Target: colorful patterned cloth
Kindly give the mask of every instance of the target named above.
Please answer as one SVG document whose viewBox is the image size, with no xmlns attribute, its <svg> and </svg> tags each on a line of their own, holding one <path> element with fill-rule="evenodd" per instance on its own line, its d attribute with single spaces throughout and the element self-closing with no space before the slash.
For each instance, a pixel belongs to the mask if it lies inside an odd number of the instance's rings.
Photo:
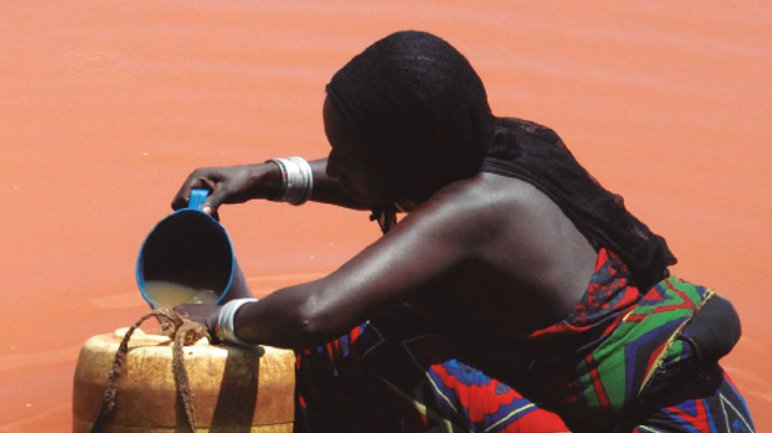
<svg viewBox="0 0 772 433">
<path fill-rule="evenodd" d="M 335 432 L 557 432 L 570 430 L 577 432 L 683 432 L 753 432 L 752 422 L 744 402 L 718 366 L 708 373 L 696 370 L 694 349 L 684 337 L 691 318 L 712 295 L 710 290 L 670 277 L 642 295 L 629 282 L 627 269 L 614 254 L 601 249 L 590 285 L 582 300 L 565 320 L 530 335 L 505 341 L 476 336 L 467 339 L 437 331 L 436 322 L 405 306 L 394 307 L 343 336 L 322 346 L 298 353 L 296 432 L 312 433 Z M 704 379 L 710 373 L 713 380 Z"/>
<path fill-rule="evenodd" d="M 437 334 L 420 332 L 427 330 L 415 319 L 408 321 L 406 311 L 393 311 L 386 317 L 370 321 L 328 344 L 298 353 L 297 366 L 295 433 L 433 432 L 540 433 L 568 432 L 567 428 L 556 414 L 539 408 L 512 388 L 463 362 L 451 343 Z"/>
<path fill-rule="evenodd" d="M 669 384 L 689 379 L 700 382 L 696 375 L 695 349 L 685 336 L 691 320 L 714 294 L 711 290 L 671 277 L 662 281 L 642 295 L 629 282 L 629 274 L 625 266 L 613 253 L 601 249 L 593 277 L 584 298 L 564 321 L 532 334 L 529 338 L 531 365 L 527 371 L 513 372 L 507 382 L 521 385 L 520 389 L 530 398 L 558 413 L 574 431 L 613 431 L 617 426 L 633 424 L 651 412 L 653 404 L 667 405 L 659 395 L 651 395 L 658 389 L 670 390 Z M 681 394 L 684 402 L 694 399 L 695 395 L 713 395 L 721 385 L 717 384 L 713 389 Z M 745 408 L 746 425 L 752 424 Z M 736 400 L 743 401 L 737 393 Z M 645 402 L 653 397 L 654 402 Z"/>
<path fill-rule="evenodd" d="M 634 433 L 754 433 L 755 430 L 747 407 L 742 397 L 727 375 L 717 367 L 713 371 L 701 374 L 674 390 L 670 390 L 659 398 L 654 399 L 656 407 L 642 414 L 640 418 L 630 424 L 636 424 L 632 431 Z M 675 404 L 661 404 L 660 401 L 676 401 L 682 400 Z M 693 395 L 701 395 L 705 398 L 694 398 Z"/>
</svg>

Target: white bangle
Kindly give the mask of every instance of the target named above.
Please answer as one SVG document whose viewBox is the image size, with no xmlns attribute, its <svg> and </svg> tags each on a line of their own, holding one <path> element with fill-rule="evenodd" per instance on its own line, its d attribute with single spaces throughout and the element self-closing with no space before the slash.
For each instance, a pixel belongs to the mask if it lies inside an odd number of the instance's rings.
<svg viewBox="0 0 772 433">
<path fill-rule="evenodd" d="M 313 190 L 313 173 L 310 164 L 304 159 L 300 157 L 295 156 L 287 158 L 279 158 L 268 160 L 279 166 L 282 174 L 282 186 L 276 197 L 271 200 L 285 202 L 294 205 L 302 205 L 310 198 Z"/>
<path fill-rule="evenodd" d="M 241 298 L 232 300 L 223 305 L 218 314 L 217 325 L 215 331 L 216 336 L 222 341 L 226 341 L 243 346 L 254 346 L 254 344 L 247 343 L 238 337 L 235 331 L 234 319 L 237 312 L 244 304 L 258 302 L 258 300 L 253 298 Z"/>
</svg>

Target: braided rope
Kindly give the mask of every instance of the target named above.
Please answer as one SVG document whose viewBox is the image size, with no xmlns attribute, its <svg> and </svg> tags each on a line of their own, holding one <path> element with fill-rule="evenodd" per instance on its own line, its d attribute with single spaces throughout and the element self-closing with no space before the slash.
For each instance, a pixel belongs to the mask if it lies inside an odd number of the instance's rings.
<svg viewBox="0 0 772 433">
<path fill-rule="evenodd" d="M 124 370 L 128 351 L 128 342 L 135 331 L 143 322 L 152 317 L 156 318 L 160 323 L 163 334 L 174 340 L 172 366 L 176 390 L 181 399 L 186 417 L 186 424 L 192 433 L 196 433 L 195 397 L 190 388 L 187 371 L 184 364 L 184 346 L 192 344 L 204 337 L 210 338 L 206 328 L 202 325 L 188 320 L 178 313 L 170 309 L 158 309 L 144 315 L 131 326 L 123 337 L 115 356 L 112 368 L 110 372 L 101 407 L 89 433 L 98 433 L 102 432 L 115 406 L 117 391 L 117 382 Z"/>
</svg>

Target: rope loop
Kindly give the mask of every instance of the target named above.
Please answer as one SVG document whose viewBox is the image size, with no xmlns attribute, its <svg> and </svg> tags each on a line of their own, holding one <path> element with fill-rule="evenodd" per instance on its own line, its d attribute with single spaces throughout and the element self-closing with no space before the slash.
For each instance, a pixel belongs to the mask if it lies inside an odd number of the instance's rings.
<svg viewBox="0 0 772 433">
<path fill-rule="evenodd" d="M 188 376 L 184 363 L 184 346 L 188 346 L 205 337 L 212 340 L 205 326 L 189 320 L 176 311 L 169 309 L 157 309 L 144 315 L 129 328 L 123 338 L 116 353 L 103 398 L 100 410 L 91 428 L 89 433 L 101 433 L 104 429 L 115 406 L 117 391 L 117 382 L 124 370 L 128 351 L 128 342 L 135 331 L 144 322 L 150 318 L 156 318 L 160 324 L 162 333 L 170 338 L 174 342 L 172 350 L 172 367 L 176 390 L 181 399 L 186 419 L 186 424 L 191 433 L 195 433 L 197 428 L 196 424 L 195 397 L 190 388 Z"/>
</svg>

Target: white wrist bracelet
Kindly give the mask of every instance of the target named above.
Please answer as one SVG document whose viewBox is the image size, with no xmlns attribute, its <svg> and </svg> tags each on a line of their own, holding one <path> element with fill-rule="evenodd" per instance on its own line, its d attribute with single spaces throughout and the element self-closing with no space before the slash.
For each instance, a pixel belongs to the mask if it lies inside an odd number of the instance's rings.
<svg viewBox="0 0 772 433">
<path fill-rule="evenodd" d="M 218 314 L 217 323 L 215 332 L 218 338 L 223 341 L 227 341 L 242 346 L 256 346 L 242 340 L 236 335 L 234 321 L 235 315 L 242 306 L 248 303 L 258 302 L 258 300 L 253 298 L 241 298 L 232 300 L 223 305 Z"/>
<path fill-rule="evenodd" d="M 310 164 L 304 159 L 300 157 L 294 156 L 287 158 L 279 158 L 268 160 L 279 166 L 282 174 L 282 186 L 276 197 L 271 200 L 276 201 L 286 202 L 293 205 L 300 205 L 305 203 L 311 196 L 313 189 L 313 173 Z"/>
</svg>

